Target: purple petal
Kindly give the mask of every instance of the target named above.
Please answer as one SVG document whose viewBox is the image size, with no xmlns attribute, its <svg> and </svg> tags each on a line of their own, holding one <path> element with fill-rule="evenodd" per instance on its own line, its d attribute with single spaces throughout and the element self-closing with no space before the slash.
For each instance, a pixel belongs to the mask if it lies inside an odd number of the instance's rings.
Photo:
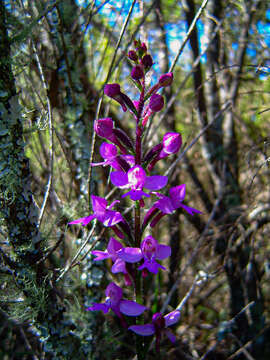
<svg viewBox="0 0 270 360">
<path fill-rule="evenodd" d="M 101 165 L 105 166 L 110 164 L 106 161 L 102 161 L 104 162 L 92 163 L 91 162 L 91 166 L 95 167 L 96 166 L 101 166 Z"/>
<path fill-rule="evenodd" d="M 95 261 L 98 261 L 106 259 L 111 257 L 111 255 L 106 252 L 97 250 L 95 250 L 90 253 L 93 255 L 97 257 L 93 260 Z"/>
<path fill-rule="evenodd" d="M 168 179 L 166 176 L 156 175 L 152 176 L 147 177 L 144 187 L 145 187 L 150 190 L 158 190 L 166 186 Z"/>
<path fill-rule="evenodd" d="M 160 268 L 164 270 L 166 270 L 167 269 L 155 261 L 150 261 L 152 262 L 145 260 L 145 261 L 139 268 L 138 266 L 138 270 L 144 270 L 142 269 L 147 268 L 149 272 L 156 274 L 158 273 L 159 269 Z"/>
<path fill-rule="evenodd" d="M 156 226 L 156 225 L 161 219 L 161 218 L 165 216 L 167 214 L 165 214 L 161 212 L 159 212 L 154 218 L 151 222 L 150 225 L 152 228 Z"/>
<path fill-rule="evenodd" d="M 138 316 L 142 314 L 147 308 L 144 306 L 135 302 L 136 301 L 126 300 L 121 300 L 119 306 L 121 312 L 126 315 L 131 316 Z"/>
<path fill-rule="evenodd" d="M 157 250 L 156 257 L 158 260 L 162 260 L 170 256 L 171 254 L 171 247 L 166 245 L 158 245 Z"/>
<path fill-rule="evenodd" d="M 111 210 L 115 205 L 116 204 L 121 202 L 118 200 L 114 200 L 111 204 L 111 205 L 106 208 L 109 210 Z"/>
<path fill-rule="evenodd" d="M 104 303 L 94 303 L 89 307 L 85 309 L 88 311 L 102 311 L 106 314 L 109 310 L 110 308 L 111 307 Z"/>
<path fill-rule="evenodd" d="M 187 206 L 181 203 L 179 207 L 181 207 L 185 210 L 191 215 L 194 215 L 194 213 L 200 213 L 202 212 L 194 208 L 190 207 Z"/>
<path fill-rule="evenodd" d="M 116 159 L 112 159 L 114 160 L 111 160 L 105 163 L 108 165 L 109 165 L 114 169 L 120 171 L 122 171 L 122 167 L 121 167 Z"/>
<path fill-rule="evenodd" d="M 170 197 L 172 201 L 176 205 L 184 200 L 186 191 L 186 185 L 184 184 L 174 187 L 172 187 L 169 191 Z"/>
<path fill-rule="evenodd" d="M 115 239 L 116 238 L 111 237 L 108 244 L 107 249 L 108 253 L 110 254 L 114 254 L 119 250 L 123 248 L 123 246 L 120 242 Z"/>
<path fill-rule="evenodd" d="M 153 324 L 147 324 L 143 325 L 134 325 L 129 327 L 128 329 L 131 330 L 137 334 L 143 336 L 150 336 L 154 334 L 155 333 L 155 329 Z"/>
<path fill-rule="evenodd" d="M 112 273 L 125 273 L 127 272 L 126 268 L 125 261 L 119 258 L 117 258 L 111 269 Z"/>
<path fill-rule="evenodd" d="M 113 226 L 122 221 L 123 221 L 122 215 L 119 212 L 107 210 L 104 216 L 100 219 L 99 219 L 103 224 L 106 228 L 107 227 Z"/>
<path fill-rule="evenodd" d="M 119 251 L 118 256 L 123 260 L 129 263 L 135 263 L 141 260 L 143 256 L 140 248 L 126 247 Z"/>
<path fill-rule="evenodd" d="M 154 206 L 163 212 L 163 213 L 168 214 L 172 213 L 176 208 L 174 206 L 170 198 L 164 196 L 163 198 L 154 203 Z"/>
<path fill-rule="evenodd" d="M 106 210 L 107 204 L 107 200 L 103 198 L 97 196 L 91 195 L 92 206 L 93 208 L 94 213 L 96 216 L 98 218 L 103 216 Z"/>
<path fill-rule="evenodd" d="M 176 342 L 176 338 L 174 334 L 168 329 L 165 329 L 165 333 L 166 335 L 172 343 L 175 343 Z"/>
<path fill-rule="evenodd" d="M 130 166 L 134 166 L 135 164 L 135 160 L 133 155 L 121 155 L 127 162 Z"/>
<path fill-rule="evenodd" d="M 175 310 L 171 312 L 164 316 L 165 322 L 166 327 L 170 326 L 178 322 L 180 318 L 180 312 L 179 310 Z"/>
<path fill-rule="evenodd" d="M 96 217 L 95 215 L 89 215 L 89 216 L 81 218 L 78 219 L 68 223 L 69 224 L 76 224 L 80 223 L 84 226 L 86 225 Z"/>
<path fill-rule="evenodd" d="M 128 176 L 128 180 L 129 184 L 132 189 L 137 189 L 139 190 L 143 188 L 147 178 L 145 171 L 141 166 L 137 165 L 135 165 L 135 166 L 130 169 L 129 169 L 127 174 Z"/>
<path fill-rule="evenodd" d="M 109 160 L 114 158 L 117 154 L 117 149 L 115 145 L 104 142 L 104 143 L 101 144 L 99 151 L 100 151 L 100 155 L 105 159 L 109 159 Z"/>
<path fill-rule="evenodd" d="M 129 197 L 134 201 L 140 200 L 143 196 L 148 197 L 150 197 L 150 195 L 141 190 L 130 190 L 130 191 L 122 195 L 122 199 L 123 198 L 127 196 L 131 196 Z"/>
<path fill-rule="evenodd" d="M 118 187 L 123 187 L 127 185 L 128 183 L 128 177 L 126 173 L 121 171 L 114 171 L 116 172 L 112 172 L 110 177 L 112 184 Z"/>
<path fill-rule="evenodd" d="M 123 292 L 122 288 L 116 285 L 115 283 L 111 282 L 107 287 L 105 291 L 106 297 L 110 298 L 110 301 L 115 307 L 122 298 Z"/>
</svg>

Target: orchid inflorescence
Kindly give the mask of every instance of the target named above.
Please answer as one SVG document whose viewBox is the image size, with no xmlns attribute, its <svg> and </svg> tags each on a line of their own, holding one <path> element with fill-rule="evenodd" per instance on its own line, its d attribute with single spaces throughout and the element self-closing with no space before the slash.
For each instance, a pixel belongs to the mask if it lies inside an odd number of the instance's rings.
<svg viewBox="0 0 270 360">
<path fill-rule="evenodd" d="M 93 213 L 85 217 L 73 221 L 68 224 L 81 224 L 85 226 L 91 221 L 96 219 L 106 227 L 110 227 L 121 240 L 121 242 L 111 236 L 106 251 L 96 250 L 92 251 L 95 261 L 111 259 L 112 263 L 111 273 L 124 273 L 125 286 L 133 286 L 137 301 L 123 299 L 123 289 L 113 282 L 109 284 L 106 290 L 106 299 L 104 303 L 94 303 L 86 310 L 93 311 L 102 310 L 105 314 L 111 309 L 120 319 L 122 326 L 127 327 L 124 315 L 136 317 L 141 315 L 147 308 L 139 303 L 142 297 L 141 290 L 141 279 L 151 274 L 156 275 L 160 269 L 167 270 L 160 262 L 171 255 L 171 246 L 160 244 L 152 235 L 142 236 L 145 230 L 150 223 L 150 229 L 156 226 L 159 220 L 164 216 L 182 208 L 191 215 L 200 211 L 183 204 L 186 190 L 185 184 L 173 187 L 168 190 L 169 196 L 156 191 L 164 189 L 168 182 L 168 176 L 152 174 L 153 169 L 158 161 L 178 152 L 182 144 L 182 138 L 180 133 L 169 132 L 164 135 L 162 142 L 147 150 L 142 149 L 142 141 L 149 118 L 163 109 L 164 103 L 164 97 L 157 92 L 167 86 L 171 86 L 173 79 L 173 73 L 162 74 L 153 86 L 147 89 L 145 82 L 146 73 L 151 69 L 153 62 L 151 55 L 147 53 L 147 46 L 139 41 L 134 40 L 135 50 L 130 50 L 127 56 L 132 65 L 131 78 L 138 89 L 140 93 L 139 99 L 132 101 L 127 95 L 122 92 L 119 84 L 106 84 L 104 90 L 105 95 L 119 103 L 125 113 L 128 109 L 136 122 L 136 131 L 135 142 L 121 129 L 115 128 L 113 120 L 109 117 L 95 120 L 94 129 L 97 135 L 106 141 L 101 144 L 99 151 L 104 161 L 90 164 L 94 166 L 109 166 L 113 169 L 110 174 L 111 183 L 120 189 L 127 190 L 121 197 L 128 197 L 135 203 L 134 224 L 129 224 L 121 213 L 112 209 L 120 200 L 113 201 L 109 206 L 106 199 L 91 194 Z M 132 325 L 127 328 L 141 336 L 156 335 L 156 348 L 158 352 L 162 334 L 166 334 L 171 341 L 176 341 L 174 336 L 167 327 L 176 323 L 180 317 L 180 311 L 177 309 L 164 316 L 160 313 L 153 314 L 151 323 Z M 145 198 L 156 197 L 143 218 L 141 209 L 145 207 Z"/>
</svg>

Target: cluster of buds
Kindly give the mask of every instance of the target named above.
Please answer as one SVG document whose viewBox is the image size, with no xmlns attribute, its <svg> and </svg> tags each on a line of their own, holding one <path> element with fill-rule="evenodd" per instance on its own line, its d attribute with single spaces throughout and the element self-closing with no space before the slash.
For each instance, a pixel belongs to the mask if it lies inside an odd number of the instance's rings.
<svg viewBox="0 0 270 360">
<path fill-rule="evenodd" d="M 152 56 L 147 52 L 147 46 L 139 41 L 134 41 L 135 49 L 128 52 L 128 59 L 134 63 L 130 75 L 140 92 L 139 100 L 132 101 L 129 96 L 122 92 L 119 83 L 107 84 L 104 89 L 105 95 L 119 103 L 125 113 L 128 109 L 135 120 L 136 131 L 134 139 L 132 139 L 121 129 L 114 127 L 114 121 L 110 118 L 95 119 L 94 128 L 97 135 L 107 141 L 102 143 L 99 150 L 103 161 L 90 164 L 94 166 L 109 166 L 113 169 L 110 173 L 110 180 L 113 185 L 124 191 L 120 198 L 129 197 L 135 204 L 134 223 L 130 224 L 120 212 L 112 209 L 121 201 L 116 199 L 109 206 L 106 199 L 91 194 L 93 213 L 87 216 L 70 222 L 70 224 L 81 224 L 85 226 L 92 220 L 97 219 L 106 227 L 111 228 L 120 241 L 111 236 L 105 251 L 97 250 L 92 251 L 95 261 L 111 259 L 112 263 L 111 272 L 114 274 L 123 273 L 126 286 L 134 286 L 135 294 L 139 292 L 138 274 L 145 277 L 150 275 L 154 276 L 161 270 L 167 270 L 160 262 L 172 255 L 170 246 L 161 244 L 151 235 L 143 236 L 145 230 L 150 223 L 149 230 L 157 225 L 158 221 L 166 215 L 170 214 L 180 208 L 192 215 L 201 212 L 184 204 L 186 189 L 185 183 L 168 189 L 169 196 L 159 192 L 168 185 L 168 176 L 152 174 L 155 164 L 160 160 L 178 153 L 182 144 L 182 138 L 180 133 L 169 132 L 164 135 L 162 142 L 145 151 L 142 147 L 142 138 L 145 132 L 147 121 L 152 114 L 161 111 L 164 105 L 164 97 L 157 92 L 164 87 L 173 85 L 173 73 L 161 74 L 157 83 L 146 90 L 145 75 L 153 64 Z M 127 327 L 124 316 L 140 316 L 147 308 L 135 301 L 123 299 L 123 289 L 113 282 L 108 285 L 106 292 L 106 299 L 104 303 L 95 303 L 86 309 L 92 311 L 102 311 L 106 313 L 111 309 L 120 319 L 123 326 Z M 167 328 L 177 322 L 181 313 L 177 309 L 164 316 L 160 313 L 153 314 L 151 323 L 130 326 L 129 329 L 139 335 L 144 336 L 156 335 L 157 352 L 158 351 L 162 333 L 166 334 L 173 343 L 176 339 Z M 150 199 L 155 198 L 142 220 L 141 208 L 145 207 L 145 199 Z"/>
</svg>

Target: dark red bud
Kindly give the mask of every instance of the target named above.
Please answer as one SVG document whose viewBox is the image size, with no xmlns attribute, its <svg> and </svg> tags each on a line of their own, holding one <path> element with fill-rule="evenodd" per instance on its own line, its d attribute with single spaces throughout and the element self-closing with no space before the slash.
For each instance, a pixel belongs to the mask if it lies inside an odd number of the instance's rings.
<svg viewBox="0 0 270 360">
<path fill-rule="evenodd" d="M 113 120 L 110 118 L 101 118 L 103 119 L 99 119 L 95 120 L 94 125 L 95 132 L 101 137 L 108 139 L 111 139 L 113 134 Z"/>
<path fill-rule="evenodd" d="M 164 100 L 162 96 L 158 94 L 153 94 L 150 98 L 149 104 L 149 108 L 154 112 L 158 112 L 163 108 L 164 104 Z"/>
<path fill-rule="evenodd" d="M 160 87 L 164 87 L 169 86 L 172 84 L 173 80 L 173 73 L 168 73 L 161 75 L 159 79 L 159 83 Z"/>
<path fill-rule="evenodd" d="M 106 84 L 104 88 L 104 93 L 109 97 L 113 98 L 118 95 L 120 94 L 120 85 L 116 83 L 112 84 Z"/>
<path fill-rule="evenodd" d="M 147 51 L 147 47 L 145 43 L 143 42 L 141 45 L 141 50 L 146 53 Z"/>
<path fill-rule="evenodd" d="M 133 50 L 130 50 L 128 53 L 128 55 L 129 59 L 133 61 L 137 61 L 138 59 L 137 53 Z"/>
<path fill-rule="evenodd" d="M 145 55 L 144 56 L 141 61 L 142 64 L 147 68 L 151 67 L 153 64 L 153 60 L 151 56 L 152 55 L 147 54 Z"/>
<path fill-rule="evenodd" d="M 138 65 L 132 68 L 131 75 L 132 79 L 137 80 L 141 79 L 142 77 L 143 79 L 144 73 L 144 72 L 141 66 Z"/>
</svg>

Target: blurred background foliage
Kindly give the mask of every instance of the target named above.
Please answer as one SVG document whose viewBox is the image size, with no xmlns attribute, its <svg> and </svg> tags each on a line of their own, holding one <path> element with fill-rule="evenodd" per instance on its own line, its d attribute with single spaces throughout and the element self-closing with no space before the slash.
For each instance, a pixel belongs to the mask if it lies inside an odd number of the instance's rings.
<svg viewBox="0 0 270 360">
<path fill-rule="evenodd" d="M 166 131 L 180 131 L 183 137 L 183 151 L 204 128 L 201 137 L 181 158 L 170 177 L 171 186 L 187 184 L 187 204 L 201 210 L 203 214 L 192 217 L 179 210 L 169 218 L 165 218 L 153 232 L 153 236 L 172 247 L 174 253 L 166 265 L 168 271 L 160 273 L 156 280 L 146 279 L 149 289 L 144 301 L 154 311 L 174 309 L 188 292 L 196 276 L 200 274 L 206 281 L 194 290 L 183 310 L 180 322 L 174 328 L 178 341 L 174 347 L 163 339 L 161 355 L 168 359 L 270 359 L 269 330 L 269 278 L 270 274 L 268 234 L 270 229 L 269 141 L 270 53 L 270 3 L 262 0 L 208 0 L 185 46 L 181 48 L 193 20 L 202 5 L 202 0 L 148 0 L 144 1 L 76 0 L 6 0 L 1 2 L 0 111 L 1 160 L 0 303 L 0 359 L 134 359 L 134 337 L 122 329 L 113 315 L 86 312 L 85 308 L 95 301 L 102 301 L 107 283 L 113 280 L 121 284 L 121 277 L 110 273 L 110 263 L 93 261 L 90 250 L 105 248 L 111 233 L 95 223 L 84 227 L 67 225 L 69 221 L 86 215 L 91 211 L 90 194 L 109 197 L 109 202 L 119 197 L 108 180 L 109 168 L 90 168 L 89 163 L 101 161 L 98 151 L 101 140 L 93 137 L 93 119 L 109 116 L 133 138 L 134 124 L 130 114 L 122 112 L 117 103 L 102 97 L 105 83 L 117 82 L 134 101 L 139 96 L 129 76 L 131 65 L 125 56 L 136 38 L 146 42 L 155 63 L 147 78 L 153 84 L 161 74 L 173 69 L 174 81 L 172 88 L 164 90 L 167 108 L 153 118 L 145 144 L 146 149 L 160 141 Z M 158 163 L 157 170 L 163 175 L 175 158 Z M 126 199 L 117 208 L 124 212 L 131 204 Z M 126 288 L 126 295 L 131 299 L 132 291 Z M 154 352 L 149 352 L 149 360 L 155 357 Z"/>
</svg>

